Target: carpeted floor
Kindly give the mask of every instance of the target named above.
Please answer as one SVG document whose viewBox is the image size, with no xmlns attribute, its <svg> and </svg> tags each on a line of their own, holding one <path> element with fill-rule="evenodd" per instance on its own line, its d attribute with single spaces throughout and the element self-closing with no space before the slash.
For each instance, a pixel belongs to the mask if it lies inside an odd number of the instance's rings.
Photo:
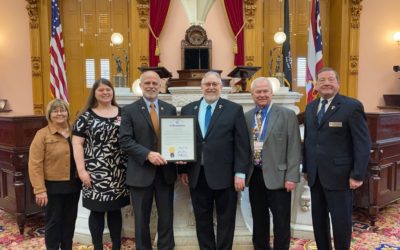
<svg viewBox="0 0 400 250">
<path fill-rule="evenodd" d="M 382 210 L 378 217 L 377 226 L 373 228 L 369 227 L 368 220 L 365 214 L 358 212 L 354 212 L 354 228 L 352 246 L 352 250 L 363 250 L 382 249 L 391 250 L 400 249 L 400 201 L 399 201 L 388 206 Z M 0 250 L 30 250 L 45 249 L 44 244 L 44 233 L 43 220 L 40 216 L 28 219 L 25 228 L 24 236 L 19 234 L 17 225 L 13 216 L 5 212 L 0 210 Z M 317 249 L 314 241 L 302 239 L 298 239 L 292 238 L 290 250 L 313 250 Z M 123 238 L 123 250 L 134 249 L 134 240 L 130 238 Z M 94 249 L 90 246 L 82 245 L 78 244 L 74 244 L 74 249 L 79 250 Z M 105 249 L 111 249 L 110 244 L 106 244 Z"/>
</svg>

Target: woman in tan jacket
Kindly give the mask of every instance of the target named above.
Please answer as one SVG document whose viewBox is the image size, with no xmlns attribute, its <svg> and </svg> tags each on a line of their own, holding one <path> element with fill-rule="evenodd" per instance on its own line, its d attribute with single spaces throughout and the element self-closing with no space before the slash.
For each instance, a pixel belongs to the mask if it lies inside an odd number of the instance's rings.
<svg viewBox="0 0 400 250">
<path fill-rule="evenodd" d="M 48 125 L 37 132 L 30 147 L 29 156 L 29 175 L 33 188 L 37 205 L 45 207 L 45 218 L 46 222 L 45 231 L 45 239 L 46 249 L 72 249 L 72 240 L 74 233 L 79 198 L 82 185 L 77 175 L 76 165 L 73 157 L 71 139 L 71 131 L 69 123 L 69 111 L 67 103 L 59 99 L 55 99 L 48 104 L 46 112 L 46 117 L 48 121 Z"/>
</svg>

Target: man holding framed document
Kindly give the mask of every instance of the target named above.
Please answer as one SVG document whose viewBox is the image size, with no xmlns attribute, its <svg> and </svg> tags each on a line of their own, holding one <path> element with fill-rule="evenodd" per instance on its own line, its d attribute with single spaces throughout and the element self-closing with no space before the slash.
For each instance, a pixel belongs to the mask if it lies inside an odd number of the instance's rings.
<svg viewBox="0 0 400 250">
<path fill-rule="evenodd" d="M 143 97 L 137 101 L 122 108 L 122 118 L 120 130 L 120 143 L 121 147 L 128 155 L 128 160 L 126 176 L 126 183 L 130 189 L 134 212 L 135 226 L 135 240 L 137 249 L 152 249 L 150 234 L 150 218 L 153 199 L 155 198 L 158 214 L 158 241 L 157 245 L 158 249 L 173 249 L 175 245 L 173 230 L 173 205 L 174 185 L 177 175 L 176 165 L 172 163 L 168 163 L 165 157 L 160 154 L 160 122 L 159 117 L 165 116 L 172 117 L 176 117 L 176 108 L 169 104 L 158 99 L 158 95 L 160 87 L 160 77 L 155 71 L 146 71 L 140 75 L 140 86 L 143 92 Z"/>
</svg>

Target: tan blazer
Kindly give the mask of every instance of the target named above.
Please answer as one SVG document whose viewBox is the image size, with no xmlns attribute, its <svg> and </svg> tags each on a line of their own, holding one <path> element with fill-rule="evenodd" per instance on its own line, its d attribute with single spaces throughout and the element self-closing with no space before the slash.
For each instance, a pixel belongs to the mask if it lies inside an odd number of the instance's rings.
<svg viewBox="0 0 400 250">
<path fill-rule="evenodd" d="M 271 106 L 269 113 L 269 119 L 262 151 L 262 165 L 264 181 L 267 188 L 272 190 L 284 188 L 285 181 L 298 182 L 300 181 L 301 145 L 300 132 L 297 117 L 293 111 L 276 104 Z M 254 148 L 253 125 L 255 108 L 245 113 L 246 121 L 250 137 L 250 143 L 252 148 L 252 152 L 254 152 Z M 251 164 L 249 174 L 246 183 L 248 184 L 254 169 L 253 163 Z"/>
<path fill-rule="evenodd" d="M 71 154 L 68 142 L 62 135 L 58 134 L 56 129 L 50 122 L 49 125 L 39 130 L 36 134 L 31 144 L 29 152 L 29 177 L 33 187 L 35 194 L 46 192 L 45 180 L 54 181 L 66 181 L 70 179 L 70 160 Z"/>
</svg>

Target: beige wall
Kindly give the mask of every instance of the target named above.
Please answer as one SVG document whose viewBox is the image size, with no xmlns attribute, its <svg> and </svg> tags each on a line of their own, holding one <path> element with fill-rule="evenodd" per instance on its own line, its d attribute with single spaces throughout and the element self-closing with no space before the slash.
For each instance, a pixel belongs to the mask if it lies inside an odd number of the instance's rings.
<svg viewBox="0 0 400 250">
<path fill-rule="evenodd" d="M 393 32 L 400 31 L 400 17 L 399 13 L 400 7 L 400 0 L 384 0 L 382 1 L 368 0 L 362 2 L 363 8 L 361 15 L 360 42 L 359 79 L 358 97 L 364 104 L 367 111 L 376 110 L 376 106 L 384 104 L 382 94 L 400 94 L 400 73 L 395 73 L 392 69 L 393 65 L 400 65 L 400 46 L 395 43 L 392 39 Z"/>
<path fill-rule="evenodd" d="M 203 26 L 207 33 L 208 39 L 212 40 L 212 63 L 213 69 L 223 70 L 222 76 L 226 76 L 234 67 L 233 63 L 234 57 L 232 46 L 234 37 L 232 32 L 223 6 L 221 1 L 216 1 L 211 8 Z M 169 71 L 173 73 L 173 77 L 179 77 L 176 71 L 181 69 L 181 41 L 185 36 L 185 32 L 189 27 L 189 21 L 180 0 L 172 0 L 167 18 L 162 32 L 160 36 L 160 47 L 161 51 L 160 60 L 160 64 L 166 67 Z"/>
<path fill-rule="evenodd" d="M 0 83 L 0 99 L 8 99 L 9 105 L 13 112 L 26 114 L 33 113 L 32 84 L 30 57 L 29 22 L 29 18 L 25 7 L 27 3 L 25 0 L 0 0 L 0 74 L 1 78 Z"/>
</svg>

